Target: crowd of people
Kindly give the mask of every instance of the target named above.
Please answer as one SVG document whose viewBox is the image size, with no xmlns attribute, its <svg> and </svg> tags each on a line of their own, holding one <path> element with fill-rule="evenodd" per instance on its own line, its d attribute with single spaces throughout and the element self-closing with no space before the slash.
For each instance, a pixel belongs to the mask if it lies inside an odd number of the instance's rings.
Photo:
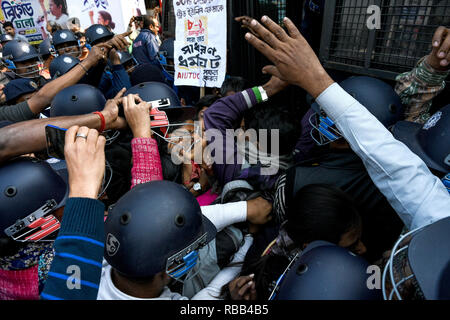
<svg viewBox="0 0 450 320">
<path fill-rule="evenodd" d="M 259 21 L 250 17 L 236 17 L 236 22 L 249 30 L 244 39 L 273 63 L 262 70 L 271 80 L 252 87 L 245 78 L 228 75 L 221 88 L 211 88 L 201 97 L 199 88 L 174 85 L 174 36 L 161 34 L 157 3 L 150 14 L 131 18 L 127 33 L 115 34 L 112 20 L 104 15 L 84 31 L 77 22 L 50 30 L 52 35 L 36 48 L 16 33 L 11 22 L 2 24 L 6 33 L 0 36 L 2 52 L 0 124 L 0 300 L 38 299 L 157 300 L 312 300 L 450 299 L 450 105 L 432 103 L 444 90 L 450 67 L 450 29 L 441 25 L 430 40 L 431 51 L 412 70 L 397 76 L 395 86 L 374 77 L 353 76 L 337 81 L 322 66 L 314 50 L 289 18 L 283 19 L 284 29 L 265 15 Z M 52 128 L 64 133 L 60 156 L 50 152 L 56 147 L 49 134 Z M 264 132 L 276 139 L 264 144 Z M 292 90 L 298 93 L 296 102 L 289 95 Z"/>
</svg>

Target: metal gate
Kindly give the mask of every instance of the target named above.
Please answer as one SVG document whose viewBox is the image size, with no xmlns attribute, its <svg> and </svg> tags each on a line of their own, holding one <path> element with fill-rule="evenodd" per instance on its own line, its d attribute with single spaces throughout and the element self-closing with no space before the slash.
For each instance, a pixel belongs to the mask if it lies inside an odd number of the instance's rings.
<svg viewBox="0 0 450 320">
<path fill-rule="evenodd" d="M 320 54 L 320 58 L 325 67 L 360 74 L 370 75 L 387 79 L 394 79 L 397 74 L 411 70 L 420 58 L 428 54 L 431 49 L 431 42 L 435 29 L 441 25 L 448 26 L 450 22 L 450 0 L 327 0 L 325 6 Z M 369 5 L 377 5 L 381 10 L 381 24 L 379 29 L 369 29 L 367 22 L 373 12 L 367 13 Z"/>
</svg>

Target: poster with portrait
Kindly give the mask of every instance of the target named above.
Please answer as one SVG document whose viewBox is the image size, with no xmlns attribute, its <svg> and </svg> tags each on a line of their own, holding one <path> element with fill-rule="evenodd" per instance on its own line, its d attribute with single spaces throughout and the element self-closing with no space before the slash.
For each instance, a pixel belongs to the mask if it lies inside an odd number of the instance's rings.
<svg viewBox="0 0 450 320">
<path fill-rule="evenodd" d="M 175 85 L 185 85 L 203 87 L 221 87 L 225 77 L 226 69 L 226 61 L 227 57 L 226 52 L 227 26 L 227 9 L 225 0 L 205 0 L 191 1 L 173 0 L 176 23 L 175 60 Z"/>
<path fill-rule="evenodd" d="M 12 23 L 17 33 L 26 37 L 30 44 L 39 44 L 45 37 L 45 24 L 43 18 L 43 12 L 42 12 L 39 0 L 20 0 L 16 1 L 12 0 L 1 0 L 0 22 L 3 23 L 7 21 Z"/>
<path fill-rule="evenodd" d="M 127 31 L 128 23 L 133 15 L 138 15 L 139 11 L 145 13 L 145 0 L 67 0 L 68 12 L 70 17 L 76 17 L 80 19 L 81 28 L 85 29 L 94 24 L 101 24 L 110 28 L 112 32 L 119 34 Z"/>
</svg>

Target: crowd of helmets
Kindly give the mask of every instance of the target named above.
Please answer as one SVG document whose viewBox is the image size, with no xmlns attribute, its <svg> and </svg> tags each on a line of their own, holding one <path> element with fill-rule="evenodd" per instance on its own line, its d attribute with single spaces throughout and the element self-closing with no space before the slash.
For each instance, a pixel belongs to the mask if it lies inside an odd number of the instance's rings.
<svg viewBox="0 0 450 320">
<path fill-rule="evenodd" d="M 200 96 L 200 88 L 174 85 L 174 38 L 163 39 L 155 64 L 141 64 L 133 56 L 132 49 L 117 52 L 122 72 L 118 79 L 114 66 L 108 58 L 86 71 L 82 63 L 97 46 L 108 43 L 117 36 L 103 25 L 92 25 L 81 35 L 66 29 L 58 30 L 36 47 L 6 34 L 0 36 L 4 81 L 0 125 L 0 136 L 9 141 L 0 147 L 21 150 L 21 154 L 0 150 L 0 299 L 52 299 L 56 284 L 66 287 L 67 274 L 56 274 L 51 263 L 63 258 L 98 269 L 95 273 L 101 284 L 80 280 L 81 288 L 98 291 L 98 299 L 181 299 L 185 298 L 233 300 L 313 300 L 450 299 L 450 217 L 409 231 L 393 209 L 407 204 L 393 205 L 377 188 L 359 157 L 348 145 L 339 129 L 310 96 L 290 86 L 263 103 L 257 93 L 255 100 L 261 104 L 243 112 L 250 100 L 248 91 L 259 92 L 241 77 L 227 76 L 222 88 L 207 89 L 206 96 Z M 105 205 L 103 239 L 104 261 L 96 261 L 57 251 L 53 246 L 60 239 L 92 244 L 95 240 L 60 234 L 65 214 L 61 214 L 69 198 L 70 179 L 65 161 L 51 157 L 46 150 L 26 150 L 27 129 L 32 136 L 38 126 L 43 133 L 54 119 L 102 112 L 108 100 L 114 98 L 123 86 L 127 87 L 124 96 L 137 94 L 144 101 L 159 102 L 159 108 L 150 113 L 162 181 L 147 180 L 136 183 L 136 161 L 155 161 L 139 154 L 133 143 L 133 132 L 128 128 L 105 130 L 105 172 L 98 200 Z M 433 188 L 450 188 L 450 105 L 442 106 L 422 124 L 404 121 L 405 105 L 391 84 L 373 77 L 344 77 L 338 84 L 349 93 L 425 163 L 438 182 Z M 260 173 L 261 163 L 228 164 L 175 163 L 170 152 L 180 138 L 179 128 L 192 139 L 191 148 L 204 139 L 205 127 L 221 130 L 224 123 L 231 129 L 279 129 L 283 165 L 276 174 L 264 176 Z M 57 92 L 35 117 L 25 121 L 17 121 L 2 114 L 2 109 L 20 105 L 39 92 L 49 94 L 49 85 L 70 74 L 80 64 L 84 73 L 79 81 Z M 195 130 L 194 121 L 200 121 L 200 132 Z M 239 146 L 233 145 L 230 152 L 235 153 Z M 236 218 L 243 211 L 246 218 Z M 121 109 L 118 117 L 125 117 Z"/>
</svg>

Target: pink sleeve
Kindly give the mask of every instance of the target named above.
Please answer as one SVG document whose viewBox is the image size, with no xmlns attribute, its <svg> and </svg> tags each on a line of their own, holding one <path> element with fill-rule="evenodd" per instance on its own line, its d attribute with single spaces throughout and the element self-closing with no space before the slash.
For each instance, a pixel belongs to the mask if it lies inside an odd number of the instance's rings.
<svg viewBox="0 0 450 320">
<path fill-rule="evenodd" d="M 163 180 L 161 162 L 156 140 L 151 138 L 134 138 L 131 143 L 133 160 L 133 167 L 131 171 L 132 177 L 131 184 L 131 188 L 138 184 L 144 183 L 157 180 Z"/>
</svg>

